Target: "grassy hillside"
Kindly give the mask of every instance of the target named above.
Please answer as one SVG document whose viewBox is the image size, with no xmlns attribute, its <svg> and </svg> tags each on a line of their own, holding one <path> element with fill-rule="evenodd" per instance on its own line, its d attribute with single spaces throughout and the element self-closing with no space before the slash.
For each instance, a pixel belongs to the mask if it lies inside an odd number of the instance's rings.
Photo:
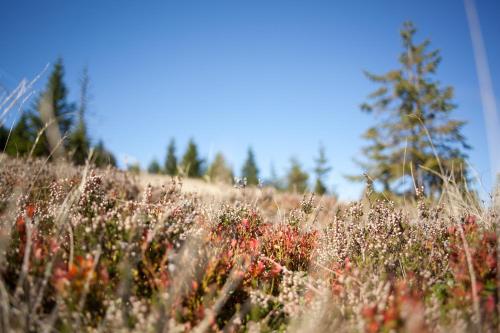
<svg viewBox="0 0 500 333">
<path fill-rule="evenodd" d="M 497 202 L 484 207 L 465 193 L 456 193 L 450 185 L 438 204 L 427 202 L 425 198 L 401 204 L 366 198 L 359 202 L 339 203 L 332 198 L 278 193 L 272 189 L 238 189 L 221 185 L 210 185 L 200 181 L 171 179 L 164 176 L 134 175 L 114 169 L 76 168 L 62 163 L 49 165 L 43 161 L 2 158 L 0 164 L 0 320 L 2 332 L 17 331 L 109 332 L 120 331 L 158 332 L 260 332 L 279 331 L 302 332 L 445 332 L 496 331 L 499 325 L 498 240 L 495 229 L 499 214 Z"/>
</svg>

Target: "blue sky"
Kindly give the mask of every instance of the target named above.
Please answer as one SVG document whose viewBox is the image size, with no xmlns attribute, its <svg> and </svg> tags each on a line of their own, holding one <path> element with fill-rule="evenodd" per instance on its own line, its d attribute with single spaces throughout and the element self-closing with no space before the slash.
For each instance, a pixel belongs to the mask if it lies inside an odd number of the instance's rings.
<svg viewBox="0 0 500 333">
<path fill-rule="evenodd" d="M 373 121 L 372 117 L 361 112 L 358 106 L 375 87 L 361 73 L 365 69 L 379 74 L 396 67 L 401 47 L 399 30 L 404 20 L 412 20 L 418 28 L 418 39 L 430 37 L 433 47 L 441 49 L 443 61 L 437 74 L 442 83 L 454 86 L 458 108 L 454 117 L 468 121 L 465 133 L 474 149 L 470 153 L 470 161 L 487 187 L 491 186 L 486 138 L 471 42 L 462 1 L 146 1 L 41 1 L 3 0 L 0 5 L 0 30 L 2 34 L 2 50 L 0 54 L 0 84 L 11 90 L 24 77 L 31 78 L 59 56 L 63 57 L 71 99 L 78 100 L 78 79 L 85 64 L 90 69 L 92 98 L 88 118 L 92 138 L 103 140 L 122 162 L 125 157 L 139 160 L 144 167 L 155 157 L 163 161 L 169 138 L 176 137 L 179 153 L 183 152 L 190 136 L 196 140 L 203 155 L 210 160 L 217 151 L 222 151 L 238 173 L 249 145 L 253 147 L 262 176 L 268 176 L 272 163 L 279 174 L 284 174 L 291 156 L 297 157 L 308 171 L 312 170 L 319 143 L 323 143 L 333 168 L 329 183 L 343 199 L 358 197 L 361 187 L 345 180 L 343 175 L 360 172 L 352 159 L 359 156 L 363 142 L 360 136 Z M 476 1 L 496 96 L 500 96 L 500 47 L 498 40 L 500 29 L 500 1 Z"/>
</svg>

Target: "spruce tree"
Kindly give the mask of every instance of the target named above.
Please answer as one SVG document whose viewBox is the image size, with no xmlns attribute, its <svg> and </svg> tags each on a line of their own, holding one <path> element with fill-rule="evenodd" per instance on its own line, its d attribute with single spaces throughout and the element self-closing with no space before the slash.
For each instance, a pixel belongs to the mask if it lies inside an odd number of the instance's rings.
<svg viewBox="0 0 500 333">
<path fill-rule="evenodd" d="M 315 160 L 316 165 L 314 170 L 316 177 L 315 187 L 314 190 L 316 194 L 322 195 L 327 193 L 327 189 L 324 183 L 325 179 L 324 179 L 332 169 L 327 165 L 328 161 L 326 157 L 324 146 L 320 144 L 319 151 L 319 156 Z"/>
<path fill-rule="evenodd" d="M 66 135 L 73 124 L 74 117 L 75 105 L 67 101 L 68 90 L 66 85 L 64 82 L 64 76 L 65 72 L 62 58 L 60 58 L 55 62 L 54 68 L 50 77 L 47 89 L 52 92 L 52 100 L 54 113 L 59 125 L 61 134 Z"/>
<path fill-rule="evenodd" d="M 467 182 L 467 173 L 465 167 L 466 154 L 463 152 L 469 147 L 462 133 L 464 122 L 450 119 L 450 114 L 457 106 L 452 102 L 453 88 L 449 86 L 443 87 L 435 77 L 436 71 L 441 59 L 439 50 L 428 50 L 431 41 L 427 40 L 416 44 L 414 38 L 416 30 L 412 22 L 406 22 L 401 31 L 403 51 L 399 58 L 401 67 L 381 75 L 365 73 L 370 80 L 381 86 L 368 96 L 368 101 L 360 106 L 362 110 L 376 115 L 379 123 L 366 131 L 364 137 L 370 143 L 362 150 L 368 161 L 358 162 L 369 176 L 376 182 L 376 186 L 386 192 L 398 195 L 408 194 L 415 196 L 413 180 L 418 188 L 423 186 L 427 195 L 436 196 L 441 192 L 443 181 L 441 177 L 452 177 L 457 184 Z"/>
<path fill-rule="evenodd" d="M 48 130 L 44 121 L 43 110 L 44 103 L 47 103 L 54 116 L 56 122 L 61 136 L 67 135 L 73 123 L 74 117 L 75 105 L 67 101 L 68 90 L 64 82 L 64 65 L 60 57 L 55 64 L 45 90 L 36 103 L 36 112 L 30 112 L 31 121 L 36 132 L 45 131 L 45 135 L 36 144 L 41 146 L 35 148 L 35 155 L 49 155 L 53 149 L 49 144 L 49 140 L 47 140 Z"/>
<path fill-rule="evenodd" d="M 4 149 L 7 154 L 11 156 L 22 156 L 28 154 L 30 151 L 36 136 L 33 132 L 31 128 L 29 116 L 27 113 L 23 113 L 19 118 L 14 126 L 10 135 L 10 138 L 6 141 Z M 6 134 L 8 135 L 8 131 Z"/>
<path fill-rule="evenodd" d="M 292 157 L 291 162 L 291 166 L 287 176 L 288 185 L 287 186 L 288 191 L 292 192 L 303 193 L 308 189 L 308 183 L 309 176 L 306 172 L 302 170 L 302 166 L 298 160 Z"/>
<path fill-rule="evenodd" d="M 250 185 L 257 185 L 259 184 L 259 180 L 258 176 L 259 172 L 257 165 L 256 166 L 255 156 L 251 147 L 249 147 L 248 150 L 247 154 L 247 158 L 242 168 L 241 177 L 247 179 L 247 184 Z"/>
<path fill-rule="evenodd" d="M 215 157 L 214 160 L 210 166 L 207 171 L 207 176 L 211 182 L 231 184 L 233 180 L 233 173 L 231 169 L 228 165 L 224 156 L 220 151 Z"/>
<path fill-rule="evenodd" d="M 203 172 L 202 168 L 203 166 L 203 160 L 198 157 L 198 149 L 193 139 L 190 139 L 187 149 L 183 157 L 182 162 L 182 168 L 186 175 L 191 178 L 198 178 L 202 176 Z"/>
<path fill-rule="evenodd" d="M 102 140 L 100 140 L 94 148 L 94 151 L 92 157 L 92 162 L 98 167 L 102 167 L 111 166 L 116 167 L 116 159 L 112 153 L 108 150 L 106 149 Z"/>
<path fill-rule="evenodd" d="M 72 160 L 77 165 L 81 165 L 85 164 L 89 153 L 90 141 L 88 137 L 87 128 L 85 120 L 85 114 L 87 110 L 88 101 L 89 79 L 87 67 L 84 69 L 80 83 L 80 104 L 78 108 L 78 121 L 74 129 L 70 135 L 68 144 Z"/>
<path fill-rule="evenodd" d="M 175 176 L 178 172 L 177 163 L 175 141 L 172 137 L 168 146 L 167 150 L 167 154 L 165 164 L 165 173 L 171 176 Z"/>
<path fill-rule="evenodd" d="M 134 174 L 140 174 L 141 170 L 141 167 L 139 163 L 137 162 L 130 164 L 127 167 L 127 171 Z"/>
<path fill-rule="evenodd" d="M 148 173 L 153 174 L 157 174 L 161 173 L 161 169 L 160 165 L 156 159 L 153 159 L 149 165 L 148 168 Z"/>
<path fill-rule="evenodd" d="M 1 124 L 0 125 L 0 152 L 2 152 L 3 153 L 8 140 L 9 134 L 9 130 Z"/>
</svg>

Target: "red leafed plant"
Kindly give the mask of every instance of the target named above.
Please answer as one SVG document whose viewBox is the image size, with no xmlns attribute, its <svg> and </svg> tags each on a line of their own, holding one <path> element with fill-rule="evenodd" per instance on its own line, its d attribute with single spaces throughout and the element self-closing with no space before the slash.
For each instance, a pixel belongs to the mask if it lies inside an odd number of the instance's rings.
<svg viewBox="0 0 500 333">
<path fill-rule="evenodd" d="M 455 282 L 451 291 L 454 297 L 454 302 L 458 302 L 461 306 L 466 306 L 471 304 L 475 298 L 479 300 L 480 306 L 485 311 L 481 311 L 487 320 L 491 320 L 494 316 L 495 306 L 498 302 L 497 295 L 498 281 L 496 280 L 497 272 L 497 241 L 495 233 L 486 231 L 478 226 L 476 216 L 467 216 L 462 220 L 462 224 L 449 228 L 448 232 L 450 236 L 450 266 L 453 273 Z M 470 256 L 473 272 L 470 271 L 467 255 L 467 250 L 470 254 Z M 473 278 L 475 281 L 475 286 L 473 286 Z M 460 233 L 463 232 L 463 239 Z M 472 294 L 476 291 L 476 295 Z"/>
</svg>

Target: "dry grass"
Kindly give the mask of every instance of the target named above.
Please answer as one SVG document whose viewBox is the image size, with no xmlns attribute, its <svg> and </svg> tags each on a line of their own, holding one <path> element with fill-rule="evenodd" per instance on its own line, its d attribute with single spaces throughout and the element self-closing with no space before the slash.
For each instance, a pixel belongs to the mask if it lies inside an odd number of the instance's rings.
<svg viewBox="0 0 500 333">
<path fill-rule="evenodd" d="M 189 193 L 197 193 L 198 195 L 216 200 L 222 200 L 238 194 L 239 190 L 230 185 L 221 183 L 219 184 L 212 184 L 200 179 L 187 178 L 182 180 L 182 191 Z M 156 174 L 142 173 L 137 176 L 137 180 L 140 185 L 144 187 L 149 184 L 155 187 L 157 187 L 169 182 L 172 178 L 171 176 Z M 255 191 L 255 189 L 249 189 L 246 191 Z"/>
</svg>

